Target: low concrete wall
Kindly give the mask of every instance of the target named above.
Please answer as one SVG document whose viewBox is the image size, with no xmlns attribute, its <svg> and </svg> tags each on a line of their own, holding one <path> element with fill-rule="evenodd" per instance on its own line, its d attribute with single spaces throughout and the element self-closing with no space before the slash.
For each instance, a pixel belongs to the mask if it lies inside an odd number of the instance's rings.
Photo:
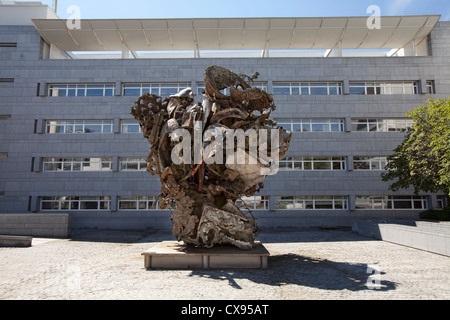
<svg viewBox="0 0 450 320">
<path fill-rule="evenodd" d="M 67 213 L 59 213 L 57 214 L 0 214 L 0 234 L 5 235 L 29 236 L 36 237 L 63 238 L 70 238 L 71 234 L 71 215 Z"/>
<path fill-rule="evenodd" d="M 417 221 L 409 220 L 387 219 L 372 219 L 370 220 L 355 220 L 352 224 L 352 231 L 357 234 L 410 247 L 447 256 L 450 256 L 450 223 L 444 222 Z"/>
<path fill-rule="evenodd" d="M 32 244 L 32 237 L 26 236 L 16 236 L 4 235 L 0 235 L 0 247 L 30 247 Z"/>
</svg>

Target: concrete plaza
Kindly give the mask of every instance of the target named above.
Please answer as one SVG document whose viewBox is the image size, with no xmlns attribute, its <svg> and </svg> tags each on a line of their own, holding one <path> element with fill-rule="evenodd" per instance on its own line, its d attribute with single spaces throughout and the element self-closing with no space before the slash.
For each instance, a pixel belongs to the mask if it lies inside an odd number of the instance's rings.
<svg viewBox="0 0 450 320">
<path fill-rule="evenodd" d="M 334 299 L 343 300 L 364 299 L 385 299 L 389 300 L 406 299 L 432 300 L 450 298 L 450 261 L 448 257 L 381 241 L 377 241 L 354 234 L 347 230 L 317 230 L 304 231 L 274 230 L 263 232 L 258 239 L 263 242 L 271 254 L 268 269 L 188 270 L 145 270 L 141 253 L 164 240 L 173 240 L 170 232 L 156 231 L 122 231 L 88 230 L 74 231 L 71 239 L 33 239 L 33 246 L 29 248 L 0 248 L 0 300 L 41 299 L 117 299 L 212 300 L 250 299 L 275 300 Z"/>
</svg>

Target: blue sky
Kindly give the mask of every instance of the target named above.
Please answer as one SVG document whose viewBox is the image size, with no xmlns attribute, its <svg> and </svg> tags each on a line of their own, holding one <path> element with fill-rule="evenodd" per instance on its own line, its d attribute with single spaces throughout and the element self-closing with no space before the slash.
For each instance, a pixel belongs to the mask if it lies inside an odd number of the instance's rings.
<svg viewBox="0 0 450 320">
<path fill-rule="evenodd" d="M 225 0 L 221 1 L 213 0 L 106 0 L 58 0 L 58 15 L 64 20 L 71 15 L 66 11 L 70 5 L 77 5 L 80 9 L 82 19 L 139 18 L 204 18 L 211 17 L 215 18 L 248 17 L 313 17 L 336 16 L 368 16 L 367 9 L 370 5 L 378 5 L 381 10 L 381 15 L 414 15 L 437 14 L 442 15 L 441 20 L 450 20 L 450 0 L 444 0 Z M 53 0 L 41 0 L 42 3 L 52 6 Z"/>
</svg>

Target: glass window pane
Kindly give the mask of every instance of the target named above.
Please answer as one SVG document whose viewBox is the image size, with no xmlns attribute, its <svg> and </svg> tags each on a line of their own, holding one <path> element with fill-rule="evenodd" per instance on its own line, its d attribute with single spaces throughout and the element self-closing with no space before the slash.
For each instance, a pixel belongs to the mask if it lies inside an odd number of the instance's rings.
<svg viewBox="0 0 450 320">
<path fill-rule="evenodd" d="M 350 86 L 349 91 L 350 94 L 361 95 L 365 95 L 365 88 L 363 87 L 356 87 Z"/>
<path fill-rule="evenodd" d="M 333 200 L 329 199 L 322 199 L 318 200 L 315 200 L 315 209 L 333 209 Z"/>
<path fill-rule="evenodd" d="M 93 201 L 84 200 L 80 201 L 81 208 L 79 209 L 84 210 L 99 210 L 97 209 L 99 208 L 98 201 Z"/>
<path fill-rule="evenodd" d="M 354 164 L 354 170 L 370 170 L 370 165 L 368 161 L 355 161 Z"/>
<path fill-rule="evenodd" d="M 125 88 L 124 91 L 124 96 L 134 96 L 138 97 L 142 94 L 140 94 L 140 89 Z"/>
<path fill-rule="evenodd" d="M 317 87 L 316 85 L 313 87 L 311 87 L 311 95 L 326 95 L 328 94 L 328 90 L 327 87 Z"/>
<path fill-rule="evenodd" d="M 102 127 L 101 122 L 93 121 L 87 121 L 85 124 L 85 128 L 84 132 L 87 133 L 101 133 L 102 129 Z"/>
<path fill-rule="evenodd" d="M 314 170 L 331 170 L 331 161 L 314 161 Z"/>
<path fill-rule="evenodd" d="M 125 201 L 121 200 L 120 202 L 119 200 L 119 209 L 122 210 L 136 210 L 137 208 L 137 202 L 135 201 Z"/>
<path fill-rule="evenodd" d="M 104 124 L 103 126 L 102 133 L 112 133 L 112 124 Z"/>
<path fill-rule="evenodd" d="M 86 94 L 86 96 L 103 96 L 103 89 L 94 89 L 88 88 Z"/>
<path fill-rule="evenodd" d="M 303 164 L 304 170 L 312 170 L 312 161 L 304 161 Z"/>
<path fill-rule="evenodd" d="M 395 199 L 394 200 L 394 208 L 397 209 L 411 209 L 412 207 L 412 205 L 411 200 L 407 201 L 403 201 Z"/>
<path fill-rule="evenodd" d="M 274 85 L 273 89 L 273 93 L 276 95 L 290 95 L 290 88 L 291 87 L 287 86 Z"/>
</svg>

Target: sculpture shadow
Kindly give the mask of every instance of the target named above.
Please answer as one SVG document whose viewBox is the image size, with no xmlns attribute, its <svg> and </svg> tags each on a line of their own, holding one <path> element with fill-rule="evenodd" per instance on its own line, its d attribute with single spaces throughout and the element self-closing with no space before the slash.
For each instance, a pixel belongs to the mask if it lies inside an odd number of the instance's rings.
<svg viewBox="0 0 450 320">
<path fill-rule="evenodd" d="M 372 284 L 372 271 L 367 264 L 353 264 L 342 262 L 336 262 L 328 260 L 321 260 L 295 254 L 283 254 L 269 257 L 269 265 L 268 269 L 232 269 L 226 270 L 222 269 L 210 270 L 193 270 L 190 275 L 192 277 L 198 277 L 212 279 L 219 281 L 226 282 L 232 287 L 236 289 L 242 289 L 238 282 L 242 278 L 256 283 L 272 286 L 295 285 L 327 290 L 346 290 L 355 291 L 370 290 L 367 284 Z M 394 282 L 381 280 L 377 285 L 377 291 L 386 291 L 395 290 L 396 286 Z"/>
</svg>

